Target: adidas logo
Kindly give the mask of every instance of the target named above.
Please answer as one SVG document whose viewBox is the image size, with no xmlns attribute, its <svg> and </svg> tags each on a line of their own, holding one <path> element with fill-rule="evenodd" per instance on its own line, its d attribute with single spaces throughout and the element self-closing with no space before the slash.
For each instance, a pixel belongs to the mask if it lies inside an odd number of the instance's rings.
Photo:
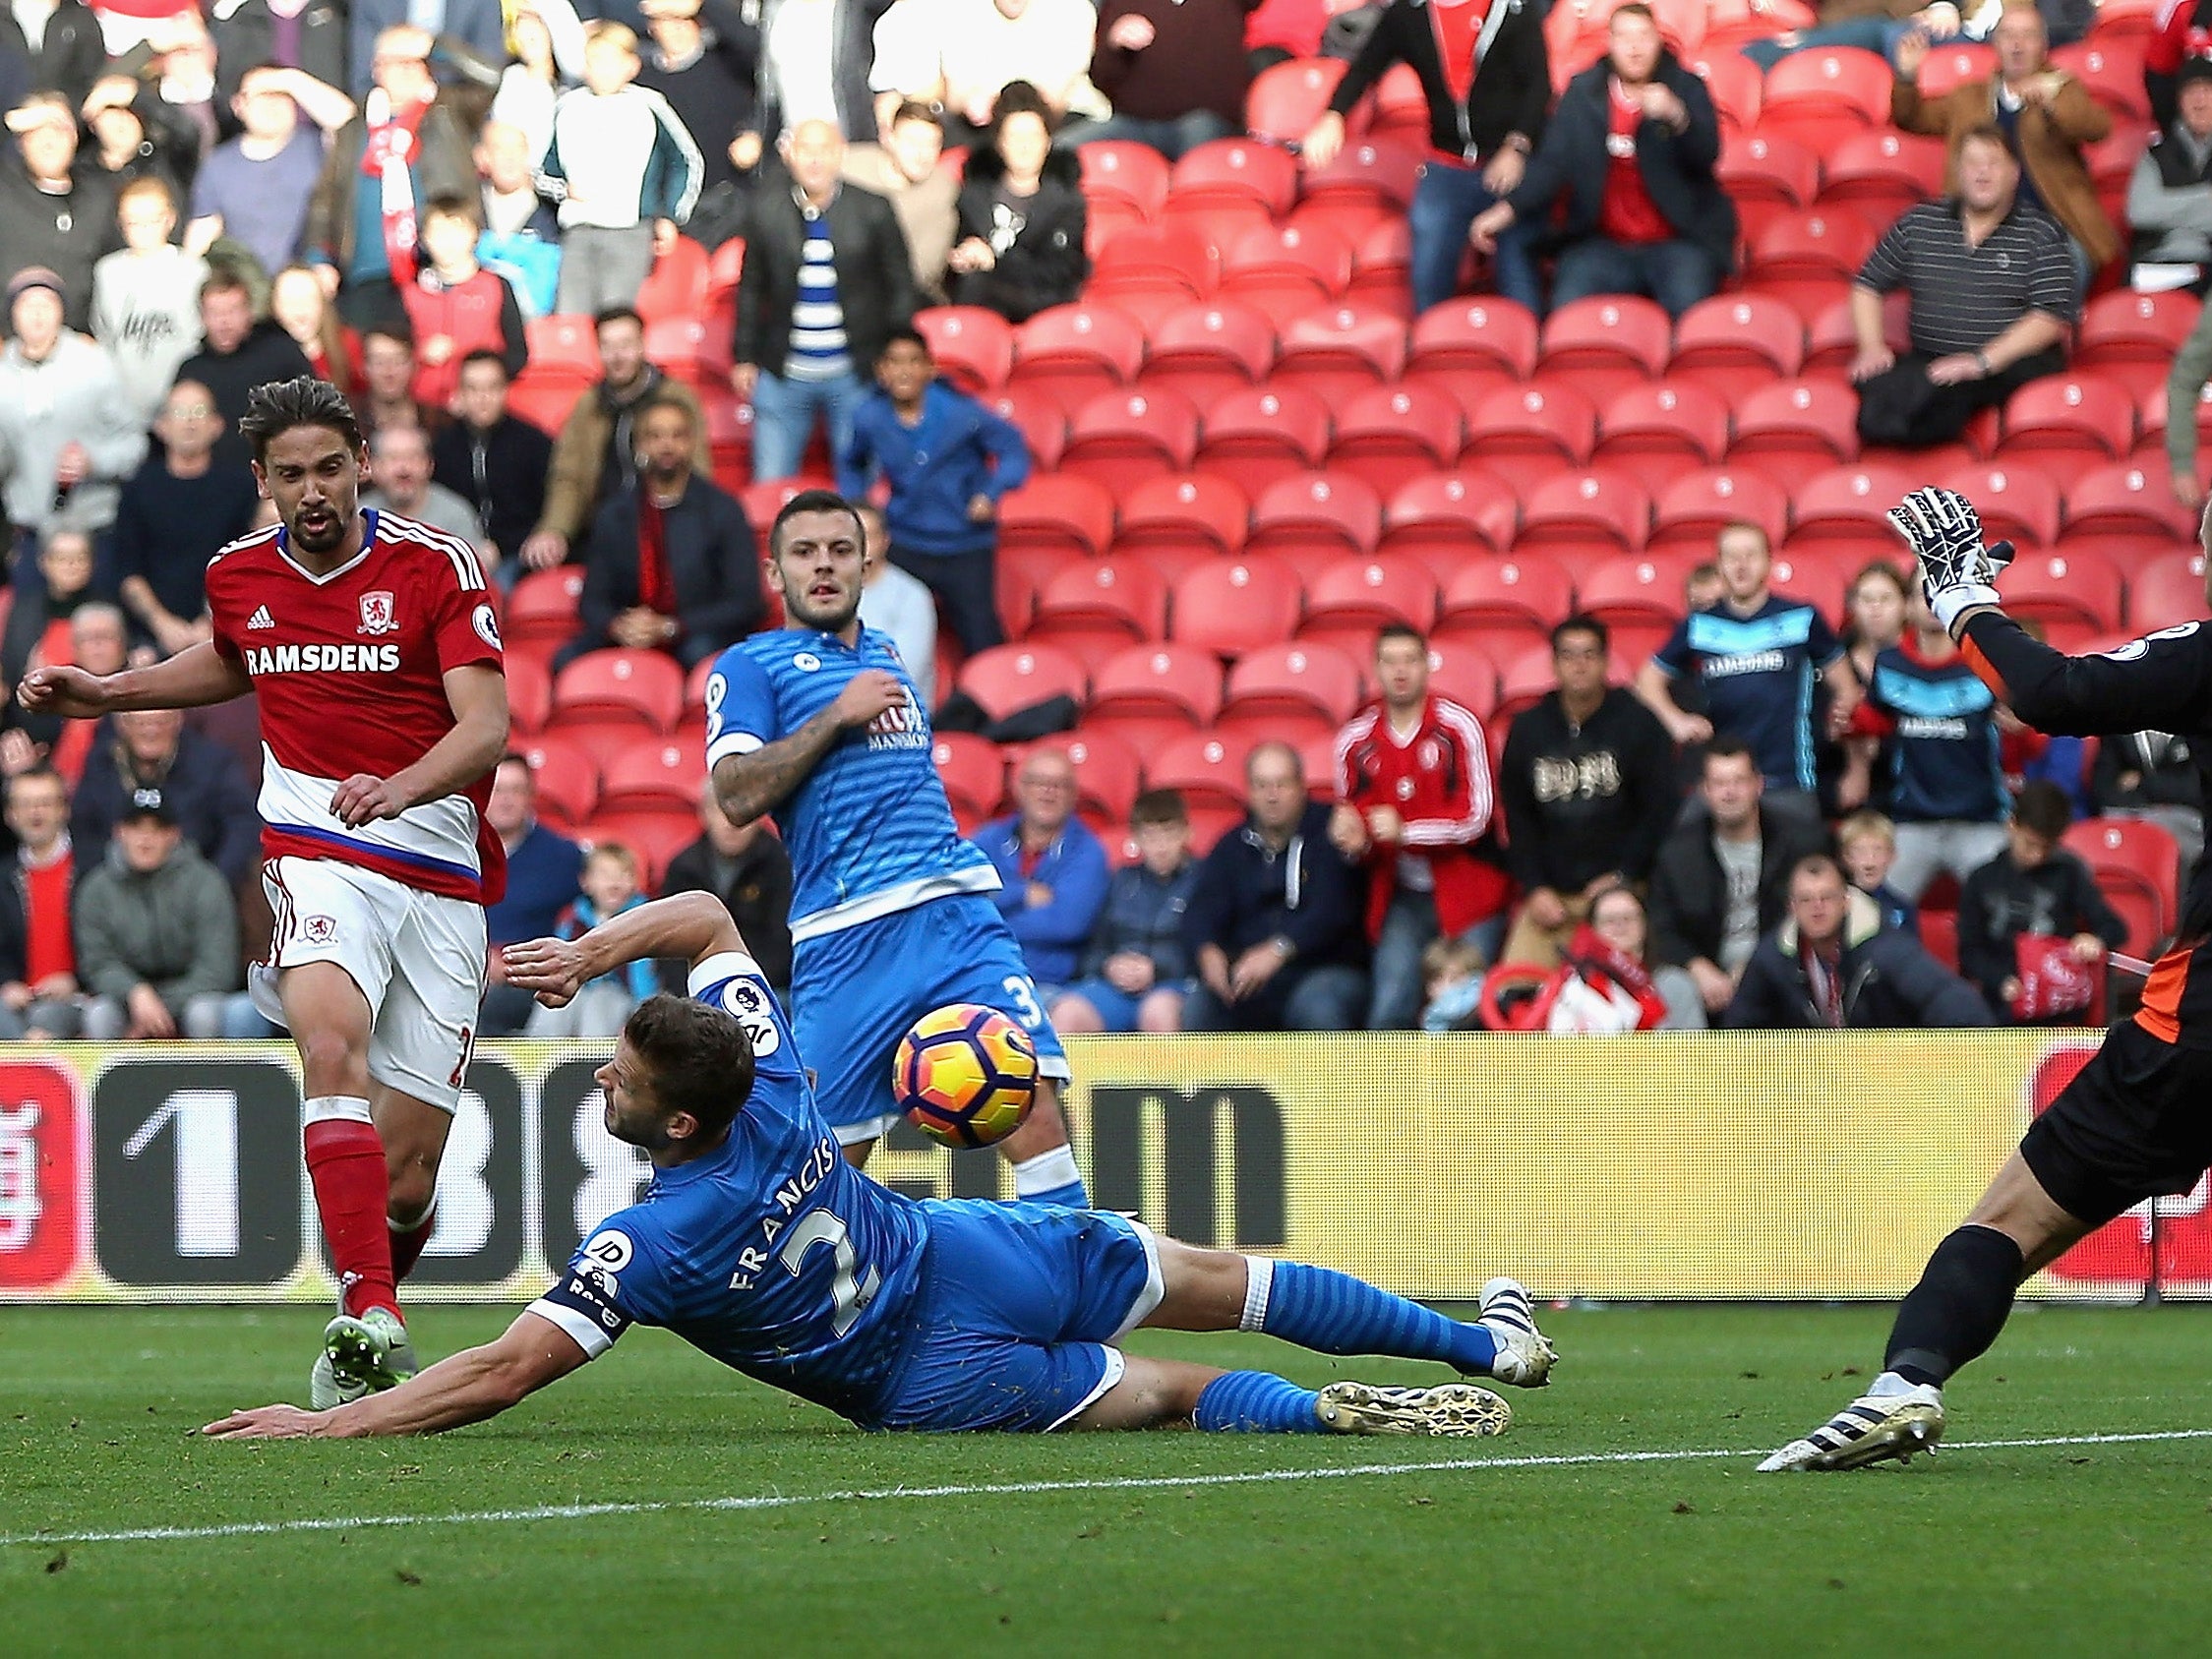
<svg viewBox="0 0 2212 1659">
<path fill-rule="evenodd" d="M 258 606 L 247 624 L 249 629 L 264 629 L 272 628 L 275 624 L 267 605 Z"/>
</svg>

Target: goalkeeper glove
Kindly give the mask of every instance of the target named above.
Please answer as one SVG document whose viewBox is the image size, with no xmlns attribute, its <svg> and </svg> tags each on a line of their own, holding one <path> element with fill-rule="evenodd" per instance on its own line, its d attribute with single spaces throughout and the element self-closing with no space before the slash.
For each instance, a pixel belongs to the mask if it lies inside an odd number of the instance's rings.
<svg viewBox="0 0 2212 1659">
<path fill-rule="evenodd" d="M 1956 491 L 1926 487 L 1911 493 L 1885 515 L 1916 556 L 1924 595 L 1933 614 L 1955 636 L 1957 617 L 1971 608 L 2001 606 L 2002 600 L 1994 585 L 1998 572 L 2009 563 L 2015 551 L 2005 540 L 1985 548 L 1979 516 L 1969 499 Z"/>
</svg>

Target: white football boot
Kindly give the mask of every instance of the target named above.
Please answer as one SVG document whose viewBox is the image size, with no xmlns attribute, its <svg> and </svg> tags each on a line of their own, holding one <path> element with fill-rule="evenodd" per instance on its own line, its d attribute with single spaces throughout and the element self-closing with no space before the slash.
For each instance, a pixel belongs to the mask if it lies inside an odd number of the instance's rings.
<svg viewBox="0 0 2212 1659">
<path fill-rule="evenodd" d="M 1548 1383 L 1550 1370 L 1557 1361 L 1556 1349 L 1534 1325 L 1531 1301 L 1524 1285 L 1513 1278 L 1502 1276 L 1491 1279 L 1481 1290 L 1479 1323 L 1496 1338 L 1497 1350 L 1489 1375 L 1493 1379 L 1512 1386 L 1540 1389 Z"/>
<path fill-rule="evenodd" d="M 1935 1453 L 1944 1429 L 1944 1412 L 1940 1389 L 1923 1384 L 1901 1393 L 1860 1396 L 1808 1436 L 1779 1449 L 1757 1465 L 1758 1472 L 1845 1470 L 1892 1459 L 1905 1464 L 1917 1452 Z"/>
</svg>

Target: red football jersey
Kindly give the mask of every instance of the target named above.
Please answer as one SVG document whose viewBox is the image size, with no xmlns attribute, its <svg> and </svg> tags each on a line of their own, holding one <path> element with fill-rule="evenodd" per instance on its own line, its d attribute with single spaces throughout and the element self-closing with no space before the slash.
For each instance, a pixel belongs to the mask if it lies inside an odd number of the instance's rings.
<svg viewBox="0 0 2212 1659">
<path fill-rule="evenodd" d="M 504 663 L 496 610 L 480 562 L 466 542 L 389 511 L 370 509 L 361 554 L 329 575 L 314 576 L 290 557 L 284 530 L 276 525 L 232 543 L 209 562 L 206 583 L 214 648 L 246 667 L 258 695 L 264 750 L 263 855 L 333 859 L 372 869 L 417 889 L 491 904 L 505 894 L 505 849 L 481 816 L 492 786 L 489 773 L 459 794 L 414 806 L 397 817 L 349 829 L 329 808 L 338 783 L 357 772 L 386 778 L 422 758 L 455 724 L 442 677 L 455 667 Z"/>
</svg>

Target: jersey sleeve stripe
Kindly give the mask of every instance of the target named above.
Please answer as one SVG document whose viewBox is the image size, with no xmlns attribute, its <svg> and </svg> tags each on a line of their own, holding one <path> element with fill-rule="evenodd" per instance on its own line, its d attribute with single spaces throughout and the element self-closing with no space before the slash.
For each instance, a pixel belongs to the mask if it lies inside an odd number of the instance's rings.
<svg viewBox="0 0 2212 1659">
<path fill-rule="evenodd" d="M 588 1359 L 594 1360 L 612 1348 L 614 1337 L 597 1324 L 580 1313 L 541 1297 L 523 1310 L 553 1325 L 577 1343 Z"/>
<path fill-rule="evenodd" d="M 434 529 L 419 522 L 394 515 L 382 514 L 379 525 L 386 527 L 391 540 L 421 545 L 443 554 L 453 566 L 463 591 L 481 591 L 485 586 L 481 566 L 473 549 L 462 539 Z"/>
<path fill-rule="evenodd" d="M 765 978 L 757 962 L 743 952 L 720 952 L 690 969 L 687 984 L 688 994 L 695 998 L 708 987 L 737 977 Z"/>
<path fill-rule="evenodd" d="M 217 551 L 209 563 L 209 569 L 222 560 L 241 551 L 274 542 L 282 530 L 281 524 L 274 524 L 232 541 Z"/>
</svg>

